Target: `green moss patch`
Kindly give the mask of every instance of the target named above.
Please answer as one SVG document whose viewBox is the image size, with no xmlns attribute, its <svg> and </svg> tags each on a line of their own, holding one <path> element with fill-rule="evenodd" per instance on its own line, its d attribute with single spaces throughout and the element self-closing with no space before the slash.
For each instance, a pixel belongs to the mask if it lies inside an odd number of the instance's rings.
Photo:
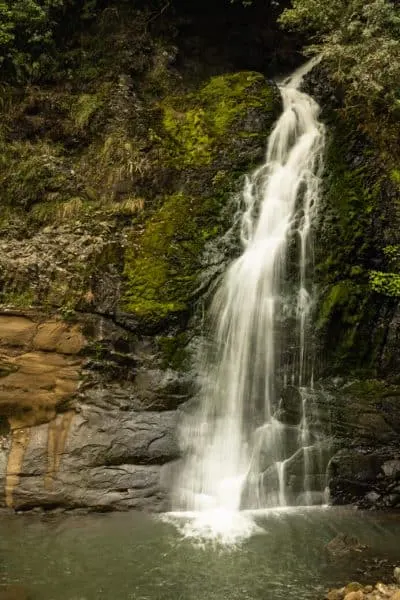
<svg viewBox="0 0 400 600">
<path fill-rule="evenodd" d="M 263 76 L 258 73 L 248 72 L 242 72 L 233 74 L 214 77 L 196 93 L 182 96 L 169 96 L 162 103 L 164 128 L 167 135 L 166 144 L 171 165 L 184 167 L 210 164 L 215 157 L 219 148 L 225 144 L 224 136 L 230 133 L 242 116 L 252 108 L 261 109 L 271 114 L 271 123 L 275 116 L 276 104 L 273 88 L 267 85 Z M 247 132 L 242 129 L 237 135 L 246 136 L 258 135 L 251 130 Z"/>
<path fill-rule="evenodd" d="M 124 274 L 127 280 L 124 308 L 140 316 L 153 320 L 162 319 L 170 313 L 182 312 L 188 308 L 188 302 L 196 288 L 202 248 L 207 239 L 218 232 L 218 227 L 214 221 L 218 208 L 213 199 L 196 199 L 179 193 L 166 198 L 159 209 L 146 224 L 145 230 L 139 238 L 133 235 L 130 246 L 126 252 Z"/>
</svg>

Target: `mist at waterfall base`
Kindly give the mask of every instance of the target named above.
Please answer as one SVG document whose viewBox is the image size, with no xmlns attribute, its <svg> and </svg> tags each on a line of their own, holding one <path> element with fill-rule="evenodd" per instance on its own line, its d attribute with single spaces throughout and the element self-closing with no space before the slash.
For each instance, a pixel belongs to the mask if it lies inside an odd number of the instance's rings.
<svg viewBox="0 0 400 600">
<path fill-rule="evenodd" d="M 327 444 L 318 427 L 312 390 L 313 359 L 309 333 L 313 302 L 312 285 L 313 258 L 311 228 L 318 206 L 325 137 L 324 125 L 318 120 L 320 108 L 312 98 L 299 90 L 303 77 L 314 66 L 311 61 L 280 86 L 283 110 L 269 138 L 265 163 L 246 179 L 240 200 L 240 235 L 243 252 L 230 266 L 220 282 L 211 306 L 211 336 L 200 369 L 202 382 L 197 411 L 185 413 L 180 436 L 185 459 L 176 480 L 173 497 L 175 518 L 186 516 L 183 532 L 188 535 L 223 539 L 229 543 L 257 532 L 257 526 L 246 510 L 269 509 L 280 510 L 295 506 L 322 505 L 325 501 L 325 476 L 328 454 Z M 280 401 L 276 383 L 278 368 L 298 396 L 296 408 L 289 413 Z M 288 345 L 292 349 L 286 365 L 283 357 L 288 354 Z"/>
</svg>

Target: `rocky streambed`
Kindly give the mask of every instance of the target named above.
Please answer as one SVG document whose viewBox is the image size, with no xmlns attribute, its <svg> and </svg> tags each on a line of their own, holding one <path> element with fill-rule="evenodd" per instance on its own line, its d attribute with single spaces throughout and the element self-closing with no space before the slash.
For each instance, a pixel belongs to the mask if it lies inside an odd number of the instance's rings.
<svg viewBox="0 0 400 600">
<path fill-rule="evenodd" d="M 397 583 L 385 583 L 379 582 L 374 585 L 365 585 L 355 582 L 350 583 L 343 587 L 330 590 L 326 596 L 326 600 L 400 600 L 400 568 L 396 566 L 394 573 L 394 581 Z"/>
</svg>

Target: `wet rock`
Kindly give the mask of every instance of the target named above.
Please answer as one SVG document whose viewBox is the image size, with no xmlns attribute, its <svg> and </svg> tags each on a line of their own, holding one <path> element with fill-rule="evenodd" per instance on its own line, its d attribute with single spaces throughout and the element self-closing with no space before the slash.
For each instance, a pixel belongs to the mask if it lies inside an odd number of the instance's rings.
<svg viewBox="0 0 400 600">
<path fill-rule="evenodd" d="M 359 552 L 365 549 L 367 547 L 360 544 L 359 540 L 355 537 L 347 534 L 340 533 L 334 538 L 326 545 L 326 549 L 331 556 L 338 557 L 344 556 L 352 552 Z M 351 586 L 361 586 L 357 582 L 352 584 L 348 584 Z M 349 588 L 347 591 L 354 591 L 354 587 L 350 590 Z"/>
<path fill-rule="evenodd" d="M 364 600 L 364 595 L 362 591 L 360 590 L 356 590 L 358 591 L 352 591 L 346 594 L 345 593 L 344 600 Z"/>
<path fill-rule="evenodd" d="M 334 590 L 329 590 L 326 596 L 326 600 L 343 600 L 344 598 L 344 589 L 332 589 Z"/>
<path fill-rule="evenodd" d="M 276 417 L 283 423 L 290 425 L 298 425 L 302 417 L 303 407 L 303 401 L 299 389 L 293 386 L 286 386 L 283 390 L 281 396 L 281 400 Z"/>
<path fill-rule="evenodd" d="M 330 463 L 329 474 L 329 485 L 333 504 L 346 504 L 357 503 L 360 507 L 389 508 L 395 508 L 400 504 L 400 499 L 397 490 L 397 474 L 393 476 L 396 471 L 392 465 L 397 462 L 397 458 L 393 459 L 393 456 L 397 457 L 400 453 L 400 449 L 393 449 L 392 445 L 373 449 L 369 446 L 365 448 L 360 446 L 339 451 L 335 454 Z M 392 464 L 385 471 L 391 474 L 387 476 L 383 468 L 388 462 Z"/>
<path fill-rule="evenodd" d="M 400 504 L 400 497 L 397 488 L 400 482 L 400 450 L 397 420 L 400 416 L 400 388 L 397 384 L 376 380 L 352 382 L 342 381 L 335 384 L 331 382 L 327 384 L 327 403 L 330 409 L 331 421 L 331 432 L 335 439 L 336 450 L 330 462 L 328 477 L 331 502 L 335 504 L 356 504 L 361 507 L 370 508 L 397 508 Z"/>
<path fill-rule="evenodd" d="M 358 583 L 352 583 L 343 588 L 329 590 L 326 596 L 326 600 L 390 600 L 400 600 L 400 589 L 398 586 L 391 584 L 384 584 L 379 582 L 375 586 L 369 585 L 363 586 Z"/>
<path fill-rule="evenodd" d="M 189 396 L 189 380 L 171 369 L 161 369 L 162 359 L 153 340 L 137 342 L 129 332 L 101 317 L 81 314 L 80 321 L 70 323 L 32 311 L 24 315 L 0 315 L 0 363 L 3 367 L 0 380 L 0 482 L 5 492 L 0 503 L 16 510 L 30 510 L 40 506 L 48 509 L 89 508 L 101 510 L 136 508 L 158 511 L 166 509 L 167 490 L 161 476 L 163 465 L 176 459 L 179 455 L 176 433 L 178 413 L 175 408 Z"/>
<path fill-rule="evenodd" d="M 102 411 L 89 407 L 83 406 L 80 413 L 61 417 L 50 423 L 35 427 L 26 441 L 24 455 L 19 467 L 20 473 L 18 480 L 9 477 L 7 481 L 8 499 L 15 509 L 27 509 L 37 505 L 48 507 L 92 507 L 103 510 L 107 509 L 146 508 L 157 511 L 164 510 L 167 492 L 160 484 L 161 465 L 175 459 L 179 454 L 176 437 L 176 413 Z M 64 446 L 59 445 L 64 437 Z"/>
</svg>

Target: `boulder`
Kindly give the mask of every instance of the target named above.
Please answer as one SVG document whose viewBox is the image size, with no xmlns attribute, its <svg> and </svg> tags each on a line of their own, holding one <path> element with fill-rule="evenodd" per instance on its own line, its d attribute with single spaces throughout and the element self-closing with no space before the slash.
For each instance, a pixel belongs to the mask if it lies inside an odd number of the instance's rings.
<svg viewBox="0 0 400 600">
<path fill-rule="evenodd" d="M 359 552 L 365 549 L 367 547 L 360 544 L 359 540 L 356 537 L 346 534 L 341 533 L 334 537 L 326 546 L 326 549 L 331 556 L 336 557 L 341 557 L 353 552 Z M 350 592 L 361 588 L 360 584 L 356 583 L 350 584 L 351 588 L 346 590 Z"/>
<path fill-rule="evenodd" d="M 357 591 L 352 591 L 348 593 L 344 596 L 344 600 L 364 600 L 364 594 L 361 589 Z"/>
</svg>

